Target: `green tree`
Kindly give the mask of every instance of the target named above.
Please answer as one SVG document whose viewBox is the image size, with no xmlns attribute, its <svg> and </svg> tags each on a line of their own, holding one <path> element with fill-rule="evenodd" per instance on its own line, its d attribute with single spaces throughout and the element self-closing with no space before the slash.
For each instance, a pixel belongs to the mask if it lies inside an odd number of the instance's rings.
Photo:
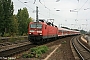
<svg viewBox="0 0 90 60">
<path fill-rule="evenodd" d="M 3 21 L 4 17 L 4 13 L 3 10 L 4 12 L 3 6 L 3 2 L 0 0 L 0 35 L 2 33 L 4 26 Z"/>
<path fill-rule="evenodd" d="M 19 34 L 22 35 L 25 33 L 27 33 L 28 28 L 27 30 L 28 26 L 28 23 L 33 19 L 29 18 L 29 14 L 27 10 L 27 8 L 22 8 L 24 9 L 19 9 L 17 15 L 18 22 L 19 24 L 19 28 L 18 26 L 19 30 Z"/>
<path fill-rule="evenodd" d="M 84 30 L 80 30 L 81 33 L 84 34 L 87 32 Z"/>
<path fill-rule="evenodd" d="M 18 24 L 19 26 L 18 21 L 16 15 L 13 15 L 11 18 L 12 22 L 11 20 L 12 24 L 11 22 L 11 29 L 10 27 L 11 33 L 11 35 L 15 35 L 18 34 Z"/>
<path fill-rule="evenodd" d="M 0 32 L 2 35 L 3 37 L 4 33 L 8 33 L 12 30 L 10 30 L 11 26 L 10 28 L 12 22 L 11 19 L 11 18 L 13 14 L 13 10 L 14 12 L 13 7 L 13 2 L 10 1 L 12 0 L 0 0 Z"/>
</svg>

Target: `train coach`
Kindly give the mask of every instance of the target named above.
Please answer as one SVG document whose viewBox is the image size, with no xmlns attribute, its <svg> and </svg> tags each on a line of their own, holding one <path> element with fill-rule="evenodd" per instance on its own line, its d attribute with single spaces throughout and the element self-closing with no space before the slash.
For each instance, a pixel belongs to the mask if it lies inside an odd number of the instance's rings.
<svg viewBox="0 0 90 60">
<path fill-rule="evenodd" d="M 63 28 L 58 28 L 58 37 L 61 37 L 64 36 L 62 37 L 74 35 L 79 35 L 80 33 L 80 31 L 71 30 Z"/>
<path fill-rule="evenodd" d="M 58 27 L 53 25 L 52 23 L 48 22 L 47 23 L 42 20 L 38 21 L 40 22 L 30 22 L 28 28 L 28 40 L 33 43 L 35 44 L 39 44 L 43 42 L 45 42 L 50 40 L 54 40 L 60 37 L 64 36 L 75 35 L 80 34 L 80 32 L 79 31 L 64 29 L 66 28 L 58 28 Z"/>
</svg>

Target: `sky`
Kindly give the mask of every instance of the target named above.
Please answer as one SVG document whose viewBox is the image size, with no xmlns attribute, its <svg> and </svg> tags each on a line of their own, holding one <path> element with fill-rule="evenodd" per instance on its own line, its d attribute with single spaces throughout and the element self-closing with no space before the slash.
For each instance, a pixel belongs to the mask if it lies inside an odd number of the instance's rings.
<svg viewBox="0 0 90 60">
<path fill-rule="evenodd" d="M 45 19 L 47 22 L 47 19 L 54 19 L 54 24 L 58 26 L 58 27 L 65 26 L 63 27 L 68 27 L 72 29 L 77 29 L 81 30 L 82 29 L 86 31 L 90 31 L 90 26 L 89 28 L 90 24 L 90 0 L 35 0 L 37 1 L 33 0 L 12 0 L 14 4 L 14 14 L 17 14 L 18 10 L 18 9 L 22 8 L 21 9 L 25 7 L 28 9 L 29 16 L 36 20 L 36 6 L 38 6 L 39 13 L 38 16 L 39 14 L 39 19 Z"/>
</svg>

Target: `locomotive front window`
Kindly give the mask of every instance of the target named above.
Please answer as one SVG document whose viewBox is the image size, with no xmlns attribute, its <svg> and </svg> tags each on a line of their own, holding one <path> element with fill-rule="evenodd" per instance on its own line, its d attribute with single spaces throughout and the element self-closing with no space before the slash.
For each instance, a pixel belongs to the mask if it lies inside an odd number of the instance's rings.
<svg viewBox="0 0 90 60">
<path fill-rule="evenodd" d="M 42 25 L 40 24 L 38 24 L 34 23 L 36 24 L 32 24 L 31 23 L 30 28 L 42 28 Z"/>
</svg>

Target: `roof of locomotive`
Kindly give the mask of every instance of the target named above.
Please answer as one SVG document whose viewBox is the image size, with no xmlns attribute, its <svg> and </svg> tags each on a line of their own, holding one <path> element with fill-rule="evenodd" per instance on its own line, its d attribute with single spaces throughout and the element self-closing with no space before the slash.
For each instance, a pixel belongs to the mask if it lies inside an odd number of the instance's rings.
<svg viewBox="0 0 90 60">
<path fill-rule="evenodd" d="M 31 23 L 29 24 L 38 23 L 46 25 L 52 26 L 52 25 L 49 21 L 50 25 L 46 22 L 30 22 Z M 57 27 L 58 26 L 53 25 L 53 27 Z"/>
<path fill-rule="evenodd" d="M 30 22 L 30 24 L 37 23 L 43 24 L 47 25 L 47 23 L 43 22 Z"/>
</svg>

